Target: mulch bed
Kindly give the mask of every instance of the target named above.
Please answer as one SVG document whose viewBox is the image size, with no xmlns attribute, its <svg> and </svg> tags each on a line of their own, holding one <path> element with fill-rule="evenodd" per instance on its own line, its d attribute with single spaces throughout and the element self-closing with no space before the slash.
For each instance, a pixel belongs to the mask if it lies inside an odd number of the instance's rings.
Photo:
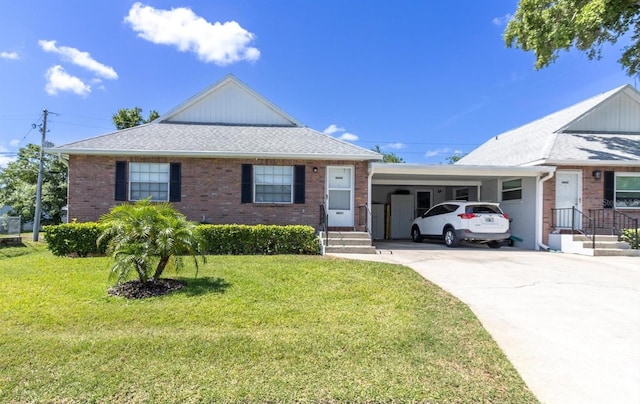
<svg viewBox="0 0 640 404">
<path fill-rule="evenodd" d="M 108 295 L 124 297 L 130 299 L 139 299 L 164 295 L 173 292 L 182 288 L 185 286 L 184 282 L 173 279 L 159 279 L 161 280 L 143 282 L 136 280 L 129 281 L 115 286 L 108 289 Z"/>
</svg>

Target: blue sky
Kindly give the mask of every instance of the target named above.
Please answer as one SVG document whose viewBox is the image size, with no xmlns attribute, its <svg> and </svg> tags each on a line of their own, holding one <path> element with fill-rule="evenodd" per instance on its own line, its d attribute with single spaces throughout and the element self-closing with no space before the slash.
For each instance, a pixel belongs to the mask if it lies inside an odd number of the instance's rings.
<svg viewBox="0 0 640 404">
<path fill-rule="evenodd" d="M 142 107 L 145 116 L 151 108 L 164 113 L 230 73 L 307 126 L 369 149 L 379 144 L 383 151 L 394 152 L 410 163 L 442 163 L 455 152 L 467 153 L 493 136 L 620 85 L 634 83 L 617 64 L 620 45 L 605 48 L 601 61 L 590 61 L 580 51 L 563 52 L 555 64 L 538 72 L 533 69 L 534 55 L 505 47 L 502 37 L 504 25 L 517 6 L 517 0 L 459 1 L 271 0 L 179 1 L 70 1 L 0 0 L 0 164 L 6 164 L 23 145 L 40 142 L 40 134 L 31 124 L 41 124 L 43 108 L 54 113 L 49 116 L 47 139 L 59 145 L 113 131 L 111 116 L 120 108 Z"/>
</svg>

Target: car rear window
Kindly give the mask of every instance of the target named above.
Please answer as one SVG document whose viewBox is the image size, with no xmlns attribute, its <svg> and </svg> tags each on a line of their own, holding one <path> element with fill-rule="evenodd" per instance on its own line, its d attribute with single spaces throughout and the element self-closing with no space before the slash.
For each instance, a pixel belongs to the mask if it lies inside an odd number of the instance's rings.
<svg viewBox="0 0 640 404">
<path fill-rule="evenodd" d="M 468 205 L 465 209 L 465 213 L 486 214 L 500 214 L 502 213 L 499 207 L 494 205 Z"/>
</svg>

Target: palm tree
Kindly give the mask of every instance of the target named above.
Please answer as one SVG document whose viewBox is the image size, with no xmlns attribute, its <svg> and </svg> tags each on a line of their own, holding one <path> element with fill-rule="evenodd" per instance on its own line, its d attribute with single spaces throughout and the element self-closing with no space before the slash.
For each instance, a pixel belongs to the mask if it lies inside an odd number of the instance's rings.
<svg viewBox="0 0 640 404">
<path fill-rule="evenodd" d="M 183 261 L 183 256 L 188 255 L 193 257 L 197 271 L 198 267 L 198 253 L 197 244 L 194 233 L 195 224 L 187 220 L 184 215 L 176 211 L 170 203 L 152 203 L 148 198 L 132 204 L 127 203 L 116 206 L 100 218 L 100 223 L 104 225 L 105 229 L 98 239 L 98 244 L 107 242 L 107 253 L 111 255 L 113 263 L 111 270 L 113 276 L 117 276 L 118 283 L 125 281 L 130 277 L 131 270 L 135 270 L 141 282 L 157 281 L 168 266 L 172 266 L 177 270 L 181 268 Z"/>
</svg>

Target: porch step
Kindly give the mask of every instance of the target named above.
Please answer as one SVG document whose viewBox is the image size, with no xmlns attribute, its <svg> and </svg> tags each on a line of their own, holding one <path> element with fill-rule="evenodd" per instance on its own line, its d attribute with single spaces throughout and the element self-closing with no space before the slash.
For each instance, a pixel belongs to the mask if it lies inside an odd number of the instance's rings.
<svg viewBox="0 0 640 404">
<path fill-rule="evenodd" d="M 598 248 L 592 252 L 594 256 L 625 256 L 640 257 L 640 250 L 628 249 L 605 248 L 599 249 Z"/>
<path fill-rule="evenodd" d="M 320 234 L 325 253 L 350 254 L 376 254 L 376 249 L 372 244 L 372 240 L 367 232 L 356 232 L 334 231 L 329 231 L 328 236 L 328 242 L 325 234 Z"/>
<path fill-rule="evenodd" d="M 632 250 L 627 242 L 619 241 L 617 236 L 613 235 L 596 235 L 595 242 L 595 250 L 593 250 L 593 243 L 587 236 L 581 235 L 574 235 L 574 241 L 582 243 L 583 248 L 593 253 L 594 256 L 640 256 L 640 250 Z"/>
</svg>

